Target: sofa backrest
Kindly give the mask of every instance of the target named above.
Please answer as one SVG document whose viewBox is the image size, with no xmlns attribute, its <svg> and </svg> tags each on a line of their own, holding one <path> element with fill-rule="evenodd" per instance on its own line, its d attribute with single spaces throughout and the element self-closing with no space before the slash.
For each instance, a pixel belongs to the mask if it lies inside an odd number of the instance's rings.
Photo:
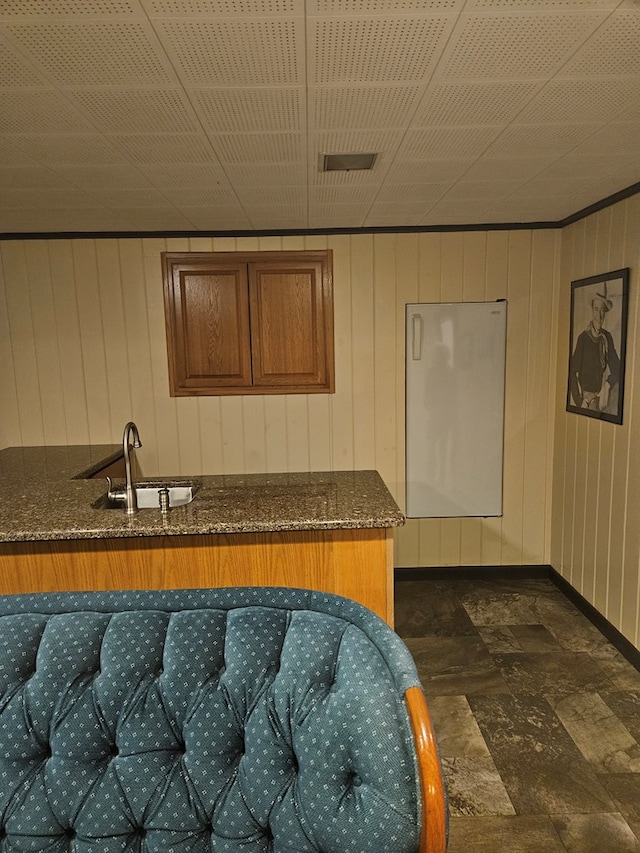
<svg viewBox="0 0 640 853">
<path fill-rule="evenodd" d="M 241 588 L 216 590 L 36 594 L 0 597 L 0 835 L 10 840 L 10 850 L 140 851 L 225 851 L 229 853 L 290 850 L 299 853 L 417 851 L 421 828 L 420 782 L 411 727 L 404 701 L 405 690 L 420 685 L 414 663 L 404 644 L 382 620 L 358 604 L 336 596 L 300 590 Z"/>
</svg>

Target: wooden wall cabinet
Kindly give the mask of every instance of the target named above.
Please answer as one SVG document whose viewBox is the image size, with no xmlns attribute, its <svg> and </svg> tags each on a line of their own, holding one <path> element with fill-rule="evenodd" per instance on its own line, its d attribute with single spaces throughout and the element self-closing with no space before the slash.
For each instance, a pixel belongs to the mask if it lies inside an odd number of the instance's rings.
<svg viewBox="0 0 640 853">
<path fill-rule="evenodd" d="M 168 350 L 170 396 L 294 393 L 332 393 L 334 388 L 332 262 L 331 251 L 268 252 L 162 253 Z"/>
</svg>

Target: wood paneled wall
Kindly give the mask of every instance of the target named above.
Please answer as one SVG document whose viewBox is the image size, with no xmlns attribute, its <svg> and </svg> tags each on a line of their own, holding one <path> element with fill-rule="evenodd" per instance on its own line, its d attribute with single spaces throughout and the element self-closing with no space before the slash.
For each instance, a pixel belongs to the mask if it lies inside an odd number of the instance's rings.
<svg viewBox="0 0 640 853">
<path fill-rule="evenodd" d="M 396 566 L 524 564 L 550 562 L 551 488 L 558 319 L 555 307 L 559 295 L 561 235 L 556 229 L 408 234 L 370 234 L 276 238 L 94 239 L 0 242 L 0 446 L 119 442 L 125 421 L 136 420 L 144 446 L 137 453 L 144 475 L 377 468 L 400 505 L 404 507 L 404 306 L 406 302 L 508 300 L 508 324 L 504 516 L 498 519 L 412 520 L 396 534 Z M 235 251 L 331 248 L 334 254 L 336 395 L 169 398 L 160 251 Z"/>
<path fill-rule="evenodd" d="M 640 328 L 638 314 L 638 272 L 640 265 L 640 194 L 563 229 L 560 300 L 554 477 L 551 564 L 632 643 L 640 649 L 640 485 L 640 374 L 637 363 Z M 619 269 L 626 267 L 631 269 L 623 425 L 614 425 L 565 412 L 569 347 L 570 281 Z"/>
</svg>

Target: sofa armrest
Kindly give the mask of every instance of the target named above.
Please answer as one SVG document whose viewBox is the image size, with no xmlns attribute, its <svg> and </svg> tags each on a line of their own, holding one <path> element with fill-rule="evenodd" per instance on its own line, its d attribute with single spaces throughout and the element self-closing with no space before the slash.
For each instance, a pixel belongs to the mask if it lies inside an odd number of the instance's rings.
<svg viewBox="0 0 640 853">
<path fill-rule="evenodd" d="M 419 853 L 445 853 L 447 845 L 447 819 L 446 796 L 437 746 L 431 721 L 424 694 L 420 687 L 410 687 L 405 693 L 405 700 L 414 736 L 421 785 L 422 805 L 422 822 Z"/>
</svg>

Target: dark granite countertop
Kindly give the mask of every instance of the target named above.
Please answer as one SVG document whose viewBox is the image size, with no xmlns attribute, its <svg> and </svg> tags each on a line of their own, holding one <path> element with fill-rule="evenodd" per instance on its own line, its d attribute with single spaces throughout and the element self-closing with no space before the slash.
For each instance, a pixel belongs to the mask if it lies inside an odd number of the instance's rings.
<svg viewBox="0 0 640 853">
<path fill-rule="evenodd" d="M 142 509 L 130 518 L 120 509 L 98 509 L 93 506 L 107 492 L 104 479 L 85 479 L 122 455 L 122 445 L 95 445 L 89 446 L 8 448 L 0 452 L 0 542 L 140 537 L 148 536 L 394 527 L 404 524 L 404 517 L 378 473 L 372 470 L 202 476 L 153 479 L 157 481 L 187 480 L 199 485 L 194 500 L 189 504 L 172 508 L 165 518 L 157 509 Z"/>
</svg>

